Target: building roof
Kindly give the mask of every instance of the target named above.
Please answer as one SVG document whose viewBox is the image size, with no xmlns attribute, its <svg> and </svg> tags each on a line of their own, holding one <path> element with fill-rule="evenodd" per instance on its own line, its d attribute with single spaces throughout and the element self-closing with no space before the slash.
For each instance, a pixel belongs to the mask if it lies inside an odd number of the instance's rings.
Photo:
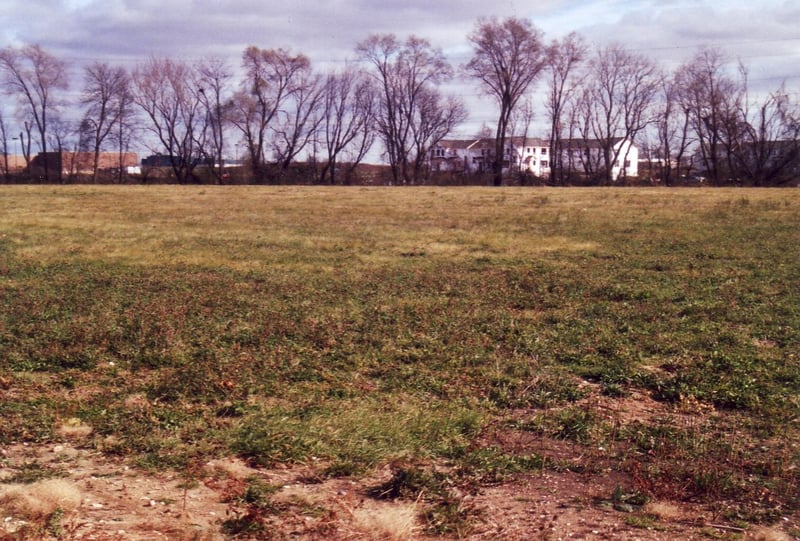
<svg viewBox="0 0 800 541">
<path fill-rule="evenodd" d="M 537 138 L 518 136 L 511 136 L 506 138 L 506 141 L 516 146 L 544 147 L 549 147 L 550 143 L 549 141 L 541 138 Z"/>
<path fill-rule="evenodd" d="M 493 148 L 495 143 L 495 138 L 487 137 L 489 138 L 463 139 L 449 139 L 441 140 L 438 144 L 439 148 L 452 149 L 469 150 L 477 148 Z M 510 136 L 506 138 L 507 144 L 511 144 L 515 147 L 550 147 L 550 141 L 546 139 L 529 137 L 515 136 Z M 562 148 L 598 149 L 603 148 L 600 140 L 594 139 L 587 139 L 575 138 L 561 140 Z M 612 146 L 620 144 L 625 138 L 611 138 Z"/>
<path fill-rule="evenodd" d="M 475 143 L 480 141 L 475 139 L 464 140 L 450 139 L 439 141 L 438 146 L 442 148 L 449 149 L 468 149 L 472 147 Z"/>
<path fill-rule="evenodd" d="M 449 149 L 461 149 L 484 148 L 490 148 L 494 146 L 495 142 L 494 138 L 489 137 L 487 138 L 463 139 L 446 139 L 439 142 L 438 146 Z M 549 147 L 549 140 L 539 138 L 516 136 L 510 136 L 506 138 L 507 144 L 511 144 L 515 146 L 545 147 Z"/>
<path fill-rule="evenodd" d="M 562 148 L 567 148 L 571 147 L 576 148 L 583 148 L 596 149 L 603 148 L 603 145 L 601 141 L 597 139 L 589 139 L 576 138 L 572 139 L 565 139 L 561 141 Z M 624 138 L 611 138 L 612 147 L 624 141 Z"/>
</svg>

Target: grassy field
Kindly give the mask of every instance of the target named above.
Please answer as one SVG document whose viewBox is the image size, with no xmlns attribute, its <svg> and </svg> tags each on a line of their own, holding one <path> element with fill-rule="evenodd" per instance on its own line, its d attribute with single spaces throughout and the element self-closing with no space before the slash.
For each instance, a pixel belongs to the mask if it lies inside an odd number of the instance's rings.
<svg viewBox="0 0 800 541">
<path fill-rule="evenodd" d="M 143 467 L 187 471 L 211 457 L 236 455 L 263 466 L 315 461 L 320 477 L 363 475 L 380 464 L 397 463 L 393 495 L 403 495 L 403 485 L 425 485 L 432 498 L 445 483 L 488 484 L 522 472 L 551 468 L 582 472 L 610 466 L 629 476 L 641 497 L 726 503 L 721 511 L 728 520 L 766 522 L 798 510 L 800 446 L 800 190 L 169 187 L 0 187 L 0 443 L 58 441 L 69 429 L 91 431 L 84 444 L 128 458 Z M 543 441 L 568 441 L 576 456 L 504 447 L 487 436 L 501 430 L 534 434 Z M 669 415 L 639 418 L 627 410 L 633 396 L 648 396 L 666 407 Z M 459 517 L 431 515 L 431 524 L 444 528 Z"/>
</svg>

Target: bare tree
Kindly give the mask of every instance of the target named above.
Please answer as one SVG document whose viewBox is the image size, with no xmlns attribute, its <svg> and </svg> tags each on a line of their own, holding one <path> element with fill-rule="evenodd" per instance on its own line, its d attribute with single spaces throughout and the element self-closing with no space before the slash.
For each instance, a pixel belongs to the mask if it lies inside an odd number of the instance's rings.
<svg viewBox="0 0 800 541">
<path fill-rule="evenodd" d="M 725 70 L 725 58 L 722 52 L 716 49 L 702 49 L 686 64 L 679 68 L 676 77 L 677 83 L 681 89 L 680 96 L 681 107 L 688 112 L 691 127 L 697 139 L 699 153 L 703 168 L 713 184 L 718 185 L 724 181 L 727 158 L 730 154 L 730 147 L 726 129 L 730 127 L 740 108 L 743 91 L 741 83 L 727 74 Z"/>
<path fill-rule="evenodd" d="M 22 125 L 24 129 L 19 134 L 19 138 L 26 166 L 29 171 L 32 159 L 31 153 L 33 124 L 30 121 L 24 120 Z"/>
<path fill-rule="evenodd" d="M 185 183 L 192 179 L 194 170 L 199 160 L 205 119 L 199 89 L 194 72 L 189 65 L 164 58 L 154 58 L 134 70 L 133 99 L 147 117 L 146 129 L 154 135 L 160 144 L 160 149 L 165 151 L 176 180 L 180 183 Z"/>
<path fill-rule="evenodd" d="M 605 160 L 599 142 L 596 138 L 594 127 L 596 108 L 593 93 L 594 89 L 589 82 L 582 87 L 580 94 L 576 95 L 571 106 L 571 127 L 572 135 L 579 135 L 581 139 L 570 138 L 567 150 L 571 158 L 571 165 L 580 164 L 585 177 L 595 182 L 606 178 L 603 173 Z"/>
<path fill-rule="evenodd" d="M 352 68 L 347 68 L 343 71 L 329 74 L 324 83 L 324 98 L 320 134 L 326 153 L 326 161 L 320 172 L 320 183 L 337 184 L 337 167 L 341 157 L 344 153 L 351 172 L 363 159 L 374 143 L 373 123 L 376 104 L 376 88 L 363 73 Z"/>
<path fill-rule="evenodd" d="M 296 90 L 296 84 L 302 74 L 310 72 L 310 60 L 302 54 L 294 55 L 284 49 L 274 49 L 264 50 L 251 46 L 244 51 L 242 64 L 245 72 L 241 90 L 234 95 L 231 104 L 231 122 L 241 132 L 247 147 L 254 174 L 259 178 L 263 176 L 267 150 L 270 140 L 269 129 L 275 121 L 288 96 Z"/>
<path fill-rule="evenodd" d="M 548 115 L 550 122 L 550 162 L 551 178 L 554 183 L 561 185 L 565 183 L 568 173 L 565 169 L 563 161 L 565 152 L 564 145 L 564 124 L 565 108 L 576 92 L 580 91 L 581 79 L 577 71 L 586 57 L 588 49 L 582 37 L 572 32 L 560 41 L 554 41 L 550 46 L 547 68 L 549 77 L 548 84 L 549 88 L 546 105 Z"/>
<path fill-rule="evenodd" d="M 548 52 L 541 39 L 541 32 L 532 25 L 529 20 L 511 17 L 499 22 L 496 18 L 479 20 L 474 31 L 467 37 L 473 46 L 473 57 L 465 66 L 466 73 L 479 80 L 486 94 L 496 98 L 500 109 L 496 132 L 495 149 L 493 165 L 494 185 L 501 185 L 505 143 L 507 131 L 513 110 L 519 101 L 528 91 L 531 85 L 547 64 Z"/>
<path fill-rule="evenodd" d="M 0 163 L 0 171 L 6 181 L 10 180 L 9 156 L 8 135 L 2 108 L 0 108 L 0 147 L 2 150 L 2 163 Z"/>
<path fill-rule="evenodd" d="M 532 98 L 528 97 L 518 105 L 513 112 L 509 121 L 509 129 L 512 134 L 517 134 L 514 139 L 515 143 L 511 148 L 524 149 L 527 145 L 530 126 L 535 116 L 535 111 Z M 519 150 L 516 155 L 510 156 L 510 165 L 514 165 L 514 172 L 519 175 L 521 181 L 525 180 L 522 174 L 523 163 L 522 161 L 523 157 Z"/>
<path fill-rule="evenodd" d="M 74 176 L 76 172 L 77 162 L 76 152 L 77 148 L 75 137 L 78 131 L 75 123 L 68 120 L 59 115 L 53 115 L 50 120 L 50 127 L 48 131 L 48 136 L 50 148 L 54 148 L 57 155 L 56 160 L 51 160 L 48 165 L 51 169 L 55 168 L 55 180 L 62 182 L 65 180 L 63 175 L 66 170 L 67 174 L 67 179 L 71 180 Z M 51 176 L 50 180 L 54 180 Z"/>
<path fill-rule="evenodd" d="M 119 98 L 115 104 L 118 109 L 115 138 L 118 155 L 118 182 L 122 183 L 125 167 L 125 154 L 129 149 L 132 138 L 139 128 L 136 114 L 134 97 L 131 84 L 128 84 L 119 96 Z"/>
<path fill-rule="evenodd" d="M 661 178 L 665 185 L 671 185 L 675 183 L 677 176 L 681 174 L 684 159 L 693 141 L 690 131 L 690 118 L 689 111 L 683 107 L 680 101 L 681 84 L 673 78 L 663 78 L 660 85 L 660 96 L 654 124 L 657 136 L 657 144 L 654 149 L 656 155 L 650 157 L 657 159 Z"/>
<path fill-rule="evenodd" d="M 125 69 L 121 67 L 114 67 L 106 63 L 97 62 L 85 68 L 84 73 L 84 86 L 82 103 L 86 106 L 82 128 L 82 132 L 88 136 L 87 146 L 93 154 L 92 171 L 92 182 L 97 182 L 100 153 L 105 142 L 112 133 L 118 123 L 122 122 L 125 109 L 123 102 L 129 94 L 130 79 Z"/>
<path fill-rule="evenodd" d="M 205 145 L 199 149 L 205 160 L 212 164 L 211 170 L 216 182 L 223 182 L 224 164 L 223 154 L 225 143 L 225 127 L 230 105 L 227 95 L 229 82 L 232 78 L 232 73 L 225 61 L 219 58 L 208 58 L 197 65 L 197 74 L 199 87 L 199 95 L 206 114 L 206 128 L 210 133 L 205 139 Z"/>
<path fill-rule="evenodd" d="M 731 148 L 734 176 L 744 178 L 757 186 L 780 185 L 794 179 L 798 172 L 797 165 L 800 158 L 800 110 L 783 87 L 765 97 L 763 102 L 757 104 L 754 110 L 750 110 L 745 99 L 745 107 L 741 112 L 742 121 L 739 126 L 739 137 L 731 141 Z"/>
<path fill-rule="evenodd" d="M 324 90 L 320 77 L 308 71 L 299 74 L 291 91 L 287 96 L 286 105 L 279 113 L 277 121 L 273 127 L 273 148 L 276 160 L 281 171 L 285 173 L 296 158 L 308 145 L 315 135 L 322 119 L 321 108 Z"/>
<path fill-rule="evenodd" d="M 620 143 L 633 143 L 639 133 L 651 123 L 650 109 L 659 87 L 659 77 L 654 63 L 645 56 L 627 51 L 624 47 L 614 44 L 599 51 L 589 64 L 590 71 L 586 86 L 589 93 L 583 105 L 588 108 L 586 117 L 589 122 L 587 135 L 597 141 L 602 161 L 604 181 L 607 185 L 614 180 L 614 164 L 621 164 L 620 176 L 625 177 L 628 145 Z"/>
<path fill-rule="evenodd" d="M 68 87 L 66 65 L 63 61 L 48 53 L 40 45 L 29 45 L 21 48 L 8 47 L 0 51 L 0 69 L 3 73 L 3 83 L 5 92 L 18 98 L 23 116 L 30 120 L 37 129 L 40 148 L 43 155 L 43 161 L 45 180 L 49 180 L 48 155 L 48 120 L 52 110 L 58 108 L 59 102 L 55 93 Z"/>
<path fill-rule="evenodd" d="M 566 134 L 562 132 L 559 173 L 564 184 L 573 178 L 574 174 L 581 162 L 584 151 L 584 146 L 576 147 L 579 140 L 577 135 L 586 131 L 580 124 L 583 99 L 585 94 L 583 90 L 578 91 L 580 92 L 573 93 L 567 98 L 564 109 L 567 120 L 564 126 L 566 129 Z"/>
<path fill-rule="evenodd" d="M 421 180 L 423 173 L 423 164 L 432 145 L 445 136 L 463 116 L 464 106 L 457 98 L 443 96 L 437 86 L 452 77 L 453 70 L 441 51 L 435 48 L 426 40 L 411 35 L 403 43 L 393 34 L 373 35 L 357 45 L 357 53 L 372 66 L 371 74 L 380 89 L 379 106 L 375 117 L 377 129 L 383 141 L 395 184 L 411 184 Z"/>
<path fill-rule="evenodd" d="M 429 171 L 429 150 L 448 135 L 459 124 L 465 121 L 467 117 L 467 109 L 461 100 L 453 96 L 443 97 L 437 88 L 430 87 L 420 93 L 418 101 L 418 113 L 416 121 L 412 122 L 413 142 L 413 179 L 427 178 Z"/>
</svg>

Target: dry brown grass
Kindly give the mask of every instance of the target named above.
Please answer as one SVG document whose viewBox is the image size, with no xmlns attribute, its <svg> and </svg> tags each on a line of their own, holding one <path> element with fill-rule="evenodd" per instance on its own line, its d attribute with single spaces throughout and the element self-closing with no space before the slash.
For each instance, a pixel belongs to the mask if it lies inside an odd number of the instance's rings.
<svg viewBox="0 0 800 541">
<path fill-rule="evenodd" d="M 60 479 L 49 479 L 26 485 L 9 485 L 2 487 L 0 495 L 0 506 L 6 514 L 29 520 L 36 520 L 50 516 L 59 509 L 66 513 L 72 512 L 80 506 L 82 498 L 80 490 L 71 482 Z"/>
<path fill-rule="evenodd" d="M 684 518 L 684 513 L 680 507 L 671 503 L 654 501 L 646 504 L 643 510 L 644 513 L 655 516 L 659 519 L 667 522 L 680 520 L 680 519 Z"/>
<path fill-rule="evenodd" d="M 56 430 L 57 434 L 62 437 L 69 440 L 80 440 L 90 436 L 93 430 L 92 427 L 84 423 L 79 418 L 69 418 L 62 423 Z"/>
<path fill-rule="evenodd" d="M 757 527 L 747 533 L 745 539 L 748 541 L 792 541 L 792 537 L 786 533 L 776 529 L 767 527 Z"/>
<path fill-rule="evenodd" d="M 0 229 L 8 231 L 19 246 L 19 254 L 43 262 L 63 259 L 65 254 L 93 259 L 130 261 L 142 265 L 155 265 L 167 260 L 182 264 L 222 265 L 244 271 L 264 266 L 263 252 L 240 253 L 225 248 L 264 236 L 275 257 L 300 246 L 313 252 L 339 246 L 356 251 L 364 261 L 377 261 L 409 253 L 424 253 L 438 258 L 458 260 L 486 255 L 518 257 L 556 251 L 584 251 L 598 248 L 597 244 L 555 234 L 534 224 L 530 217 L 559 226 L 593 220 L 599 215 L 612 224 L 655 212 L 663 216 L 685 213 L 687 206 L 702 212 L 732 213 L 742 192 L 730 189 L 710 190 L 541 189 L 441 188 L 412 189 L 400 188 L 261 187 L 163 186 L 59 186 L 56 194 L 42 197 L 42 187 L 4 186 Z M 792 212 L 786 202 L 795 196 L 788 191 L 748 190 L 745 197 L 755 205 L 771 205 L 775 211 Z M 309 229 L 327 233 L 309 235 Z"/>
<path fill-rule="evenodd" d="M 2 442 L 49 442 L 91 436 L 93 447 L 157 470 L 176 469 L 232 454 L 261 466 L 315 463 L 319 476 L 360 476 L 399 457 L 447 461 L 469 486 L 579 462 L 589 472 L 620 456 L 616 474 L 635 474 L 633 488 L 665 501 L 734 502 L 738 507 L 723 515 L 766 524 L 797 510 L 796 404 L 790 388 L 797 380 L 797 259 L 799 190 L 752 190 L 237 187 L 11 186 L 0 189 L 0 250 Z M 540 439 L 566 440 L 565 446 L 481 449 L 475 445 L 487 427 L 507 423 Z M 644 396 L 669 406 L 669 419 L 637 418 L 638 424 L 617 423 L 624 396 Z M 401 531 L 395 515 L 361 517 L 370 532 Z M 615 415 L 579 407 L 586 392 L 600 397 Z M 453 512 L 444 528 L 460 527 L 461 515 Z"/>
<path fill-rule="evenodd" d="M 396 503 L 381 503 L 367 507 L 361 507 L 352 511 L 354 528 L 364 535 L 366 539 L 375 540 L 407 541 L 413 538 L 414 533 L 418 528 L 416 519 L 417 511 L 415 504 Z"/>
</svg>

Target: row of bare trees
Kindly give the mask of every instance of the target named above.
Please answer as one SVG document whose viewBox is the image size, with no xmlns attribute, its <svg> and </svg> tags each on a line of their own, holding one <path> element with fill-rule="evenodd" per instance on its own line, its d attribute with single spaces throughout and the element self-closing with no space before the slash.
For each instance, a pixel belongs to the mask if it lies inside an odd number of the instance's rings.
<svg viewBox="0 0 800 541">
<path fill-rule="evenodd" d="M 459 99 L 441 94 L 439 86 L 454 75 L 442 52 L 423 39 L 412 37 L 402 41 L 393 35 L 373 35 L 359 44 L 356 51 L 372 69 L 359 69 L 355 64 L 324 74 L 313 72 L 309 58 L 283 49 L 261 49 L 252 45 L 243 51 L 240 78 L 235 81 L 233 70 L 224 60 L 210 58 L 194 63 L 153 56 L 131 71 L 105 63 L 95 63 L 85 68 L 79 102 L 68 104 L 61 98 L 69 86 L 66 64 L 37 45 L 1 50 L 0 65 L 4 94 L 16 100 L 16 121 L 25 128 L 13 140 L 21 142 L 27 166 L 33 161 L 30 150 L 33 142 L 43 155 L 42 173 L 46 182 L 60 179 L 62 164 L 47 164 L 55 151 L 76 150 L 93 154 L 92 180 L 97 181 L 100 152 L 111 149 L 118 151 L 121 176 L 124 152 L 136 141 L 162 156 L 179 182 L 195 181 L 198 166 L 218 183 L 226 179 L 225 157 L 234 146 L 238 157 L 240 147 L 253 182 L 280 180 L 301 157 L 316 162 L 317 183 L 342 183 L 369 152 L 377 138 L 381 140 L 396 184 L 416 183 L 424 176 L 429 149 L 466 118 L 466 109 Z M 8 177 L 9 139 L 4 118 L 0 115 L 0 131 L 6 163 L 3 172 Z M 65 129 L 67 115 L 78 108 L 80 115 L 72 133 Z"/>
<path fill-rule="evenodd" d="M 665 73 L 648 57 L 615 43 L 591 53 L 581 37 L 573 33 L 546 46 L 539 31 L 526 19 L 481 19 L 469 39 L 473 46 L 473 57 L 465 66 L 467 73 L 479 81 L 483 90 L 495 99 L 499 110 L 493 168 L 495 185 L 503 181 L 505 139 L 511 128 L 529 122 L 529 111 L 523 99 L 534 90 L 543 91 L 545 115 L 550 127 L 549 137 L 551 182 L 564 185 L 578 175 L 600 184 L 612 184 L 612 164 L 625 162 L 627 147 L 617 142 L 630 141 L 639 145 L 654 166 L 647 170 L 666 184 L 673 184 L 688 176 L 704 174 L 715 185 L 747 183 L 758 185 L 780 185 L 800 178 L 800 107 L 783 86 L 763 96 L 749 96 L 746 68 L 733 69 L 721 50 L 703 49 L 673 73 Z M 594 147 L 598 152 L 585 151 Z"/>
<path fill-rule="evenodd" d="M 238 76 L 226 61 L 214 58 L 191 62 L 156 56 L 130 70 L 100 62 L 84 67 L 79 99 L 69 104 L 64 97 L 70 84 L 67 64 L 36 45 L 0 49 L 0 80 L 4 95 L 14 101 L 16 133 L 0 106 L 1 173 L 9 176 L 10 139 L 20 146 L 27 165 L 34 147 L 42 152 L 44 180 L 59 180 L 62 168 L 48 165 L 49 151 L 79 150 L 94 155 L 91 179 L 97 182 L 100 152 L 118 151 L 120 181 L 124 152 L 133 145 L 163 155 L 179 183 L 195 181 L 198 166 L 217 183 L 226 181 L 226 157 L 241 148 L 253 182 L 277 181 L 290 175 L 291 166 L 301 160 L 313 162 L 316 183 L 343 183 L 379 140 L 395 184 L 413 184 L 428 178 L 430 150 L 469 116 L 462 98 L 442 92 L 442 86 L 457 75 L 441 51 L 422 38 L 371 35 L 356 46 L 357 62 L 328 73 L 317 73 L 306 56 L 283 49 L 245 48 Z M 468 39 L 474 52 L 459 71 L 495 100 L 498 113 L 491 159 L 493 183 L 500 186 L 510 173 L 505 152 L 507 136 L 527 134 L 539 101 L 549 128 L 550 183 L 567 184 L 579 177 L 601 184 L 612 184 L 612 165 L 625 160 L 623 140 L 635 142 L 652 161 L 647 173 L 671 185 L 687 175 L 704 175 L 714 184 L 746 182 L 761 185 L 782 184 L 798 175 L 800 120 L 797 103 L 784 88 L 756 97 L 749 95 L 746 69 L 732 65 L 719 50 L 703 49 L 672 73 L 666 73 L 649 57 L 616 43 L 592 52 L 577 33 L 546 44 L 541 32 L 526 19 L 479 19 Z"/>
<path fill-rule="evenodd" d="M 708 48 L 699 52 L 671 76 L 663 79 L 659 90 L 660 94 L 650 140 L 653 153 L 664 161 L 664 177 L 667 183 L 674 181 L 682 168 L 694 170 L 706 176 L 711 184 L 718 185 L 745 182 L 759 186 L 780 185 L 796 180 L 800 175 L 800 109 L 783 86 L 756 98 L 750 96 L 746 67 L 740 64 L 737 70 L 731 70 L 723 52 Z"/>
</svg>

